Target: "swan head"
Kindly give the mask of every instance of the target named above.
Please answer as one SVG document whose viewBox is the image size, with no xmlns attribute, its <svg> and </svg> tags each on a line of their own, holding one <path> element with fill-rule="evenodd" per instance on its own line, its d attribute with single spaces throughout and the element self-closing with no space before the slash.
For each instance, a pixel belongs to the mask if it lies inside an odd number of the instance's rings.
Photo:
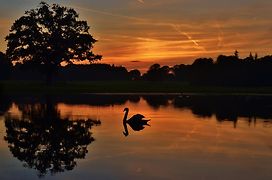
<svg viewBox="0 0 272 180">
<path fill-rule="evenodd" d="M 122 111 L 127 112 L 130 110 L 127 108 L 126 108 Z"/>
<path fill-rule="evenodd" d="M 124 136 L 128 136 L 130 134 L 127 132 L 123 132 Z"/>
</svg>

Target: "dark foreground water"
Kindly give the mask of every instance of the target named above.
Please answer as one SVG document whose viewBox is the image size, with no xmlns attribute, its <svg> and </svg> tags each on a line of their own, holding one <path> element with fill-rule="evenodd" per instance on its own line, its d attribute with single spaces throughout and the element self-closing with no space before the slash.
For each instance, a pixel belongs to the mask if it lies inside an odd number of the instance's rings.
<svg viewBox="0 0 272 180">
<path fill-rule="evenodd" d="M 272 179 L 272 97 L 268 96 L 157 96 L 115 95 L 82 95 L 78 96 L 44 96 L 40 97 L 28 96 L 0 96 L 0 179 L 142 179 L 259 179 Z M 127 124 L 127 133 L 123 124 L 124 108 L 129 107 L 129 117 L 138 113 L 142 114 L 151 120 L 148 127 L 137 124 Z"/>
</svg>

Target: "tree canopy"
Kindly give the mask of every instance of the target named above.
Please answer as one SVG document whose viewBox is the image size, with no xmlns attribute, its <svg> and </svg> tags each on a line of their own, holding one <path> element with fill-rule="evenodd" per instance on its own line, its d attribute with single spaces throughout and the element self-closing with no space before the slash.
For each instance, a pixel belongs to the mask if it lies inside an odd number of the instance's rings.
<svg viewBox="0 0 272 180">
<path fill-rule="evenodd" d="M 37 8 L 26 11 L 24 16 L 15 21 L 10 30 L 10 34 L 6 37 L 7 45 L 7 49 L 6 53 L 9 59 L 13 62 L 18 62 L 39 68 L 46 75 L 48 80 L 62 63 L 66 63 L 71 64 L 75 61 L 90 60 L 88 61 L 100 60 L 102 56 L 93 54 L 92 50 L 93 46 L 96 41 L 89 32 L 90 27 L 88 25 L 86 21 L 79 20 L 79 15 L 74 9 L 61 6 L 57 4 L 50 5 L 42 1 Z"/>
</svg>

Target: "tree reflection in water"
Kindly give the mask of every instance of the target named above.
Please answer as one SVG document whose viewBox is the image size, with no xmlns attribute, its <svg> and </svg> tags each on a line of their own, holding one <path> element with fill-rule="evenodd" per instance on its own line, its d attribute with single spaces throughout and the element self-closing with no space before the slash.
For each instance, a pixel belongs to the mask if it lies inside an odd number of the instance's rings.
<svg viewBox="0 0 272 180">
<path fill-rule="evenodd" d="M 24 166 L 38 170 L 38 177 L 44 177 L 47 173 L 56 174 L 56 173 L 71 170 L 76 166 L 76 159 L 84 159 L 87 153 L 88 153 L 87 146 L 94 141 L 91 131 L 92 126 L 101 124 L 100 120 L 83 120 L 71 121 L 67 119 L 61 119 L 60 114 L 55 105 L 48 103 L 43 104 L 37 104 L 19 105 L 19 108 L 22 112 L 22 118 L 16 118 L 9 116 L 5 119 L 6 133 L 5 140 L 8 142 L 10 151 L 12 152 L 13 156 L 24 162 Z"/>
</svg>

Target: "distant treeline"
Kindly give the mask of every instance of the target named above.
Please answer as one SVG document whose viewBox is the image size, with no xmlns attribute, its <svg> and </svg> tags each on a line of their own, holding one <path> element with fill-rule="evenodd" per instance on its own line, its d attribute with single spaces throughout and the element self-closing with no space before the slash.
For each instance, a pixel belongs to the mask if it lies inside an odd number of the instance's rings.
<svg viewBox="0 0 272 180">
<path fill-rule="evenodd" d="M 232 56 L 221 55 L 215 60 L 211 58 L 201 58 L 197 59 L 190 65 L 180 64 L 172 67 L 155 64 L 150 67 L 147 72 L 142 74 L 137 69 L 129 71 L 124 66 L 117 66 L 106 64 L 72 65 L 60 66 L 54 78 L 55 81 L 80 81 L 111 80 L 132 80 L 136 81 L 140 80 L 149 81 L 180 81 L 189 83 L 193 85 L 209 85 L 232 86 L 272 86 L 272 56 L 258 57 L 256 53 L 254 56 L 250 53 L 250 55 L 244 59 L 240 58 L 237 51 Z M 43 80 L 44 78 L 42 73 L 28 66 L 27 63 L 23 64 L 17 64 L 13 67 L 11 64 L 3 53 L 0 53 L 0 80 Z"/>
<path fill-rule="evenodd" d="M 142 79 L 149 80 L 169 80 L 189 82 L 190 84 L 197 85 L 208 85 L 231 86 L 272 86 L 272 56 L 267 56 L 258 58 L 256 53 L 254 57 L 250 52 L 250 55 L 243 59 L 239 58 L 237 50 L 233 55 L 229 56 L 221 55 L 215 60 L 211 58 L 201 58 L 197 59 L 190 65 L 180 64 L 172 67 L 166 66 L 161 67 L 158 63 L 151 66 L 147 73 L 143 74 Z"/>
</svg>

